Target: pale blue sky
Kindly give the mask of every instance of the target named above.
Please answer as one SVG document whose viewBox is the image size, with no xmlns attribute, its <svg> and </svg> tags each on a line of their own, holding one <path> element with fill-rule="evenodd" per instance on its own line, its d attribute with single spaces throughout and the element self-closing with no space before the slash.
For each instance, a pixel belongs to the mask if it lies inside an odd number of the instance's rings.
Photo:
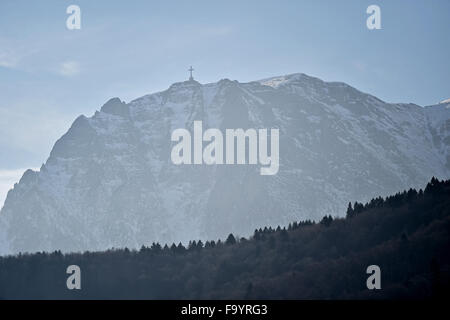
<svg viewBox="0 0 450 320">
<path fill-rule="evenodd" d="M 448 61 L 450 54 L 450 0 L 415 0 L 279 1 L 246 0 L 206 1 L 66 1 L 60 0 L 46 1 L 0 0 L 0 172 L 31 167 L 39 167 L 46 159 L 54 142 L 67 130 L 73 120 L 80 114 L 90 115 L 108 99 L 115 96 L 128 101 L 148 93 L 165 89 L 174 82 L 185 80 L 188 76 L 187 68 L 192 64 L 196 70 L 194 75 L 201 83 L 214 82 L 226 77 L 243 82 L 279 75 L 301 72 L 329 81 L 342 81 L 389 102 L 411 102 L 423 105 L 433 104 L 450 97 L 450 67 Z M 382 30 L 369 31 L 366 27 L 366 9 L 371 3 L 381 6 Z M 66 30 L 66 9 L 71 3 L 81 6 L 82 30 Z"/>
</svg>

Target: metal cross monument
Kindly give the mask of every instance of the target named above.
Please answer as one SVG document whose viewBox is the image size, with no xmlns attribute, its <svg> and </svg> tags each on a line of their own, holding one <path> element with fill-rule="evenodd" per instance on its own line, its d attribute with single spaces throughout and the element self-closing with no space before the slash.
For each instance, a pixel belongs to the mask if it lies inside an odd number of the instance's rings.
<svg viewBox="0 0 450 320">
<path fill-rule="evenodd" d="M 192 66 L 190 66 L 190 68 L 188 70 L 190 73 L 189 81 L 193 81 L 194 79 L 192 75 L 192 73 L 194 70 Z"/>
</svg>

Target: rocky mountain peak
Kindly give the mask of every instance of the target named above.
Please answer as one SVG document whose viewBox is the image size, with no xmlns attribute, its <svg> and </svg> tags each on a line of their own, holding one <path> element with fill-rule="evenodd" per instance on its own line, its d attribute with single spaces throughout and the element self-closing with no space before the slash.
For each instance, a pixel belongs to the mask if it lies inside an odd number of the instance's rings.
<svg viewBox="0 0 450 320">
<path fill-rule="evenodd" d="M 223 238 L 230 233 L 246 236 L 261 226 L 286 224 L 294 220 L 322 218 L 325 214 L 344 215 L 348 201 L 364 201 L 412 187 L 422 188 L 433 175 L 446 180 L 450 175 L 450 125 L 450 109 L 403 104 L 390 104 L 342 83 L 328 82 L 299 73 L 246 83 L 224 79 L 216 83 L 202 84 L 193 80 L 175 83 L 165 91 L 147 95 L 126 104 L 118 98 L 109 99 L 93 117 L 79 116 L 66 134 L 56 142 L 47 162 L 39 172 L 26 172 L 23 178 L 9 193 L 0 215 L 0 253 L 61 249 L 65 251 L 105 249 L 111 247 L 137 247 L 157 241 L 166 243 Z M 170 161 L 172 131 L 178 128 L 191 129 L 194 120 L 202 120 L 205 128 L 278 128 L 280 133 L 280 168 L 275 176 L 260 176 L 258 166 L 175 165 Z"/>
</svg>

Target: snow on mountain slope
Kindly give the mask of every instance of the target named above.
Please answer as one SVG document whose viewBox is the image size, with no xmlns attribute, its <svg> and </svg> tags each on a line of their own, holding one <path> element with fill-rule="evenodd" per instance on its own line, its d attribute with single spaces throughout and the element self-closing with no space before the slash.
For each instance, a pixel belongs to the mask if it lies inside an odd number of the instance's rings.
<svg viewBox="0 0 450 320">
<path fill-rule="evenodd" d="M 448 103 L 444 101 L 437 105 L 431 106 L 425 108 L 425 112 L 427 116 L 428 129 L 431 135 L 432 142 L 434 147 L 442 158 L 442 160 L 445 164 L 445 168 L 450 171 L 450 100 Z"/>
<path fill-rule="evenodd" d="M 231 232 L 245 237 L 261 226 L 285 224 L 298 219 L 320 219 L 324 214 L 343 215 L 348 201 L 365 201 L 373 197 L 390 194 L 409 187 L 422 187 L 433 176 L 447 179 L 450 175 L 449 147 L 450 143 L 449 126 L 450 110 L 442 105 L 423 108 L 412 104 L 389 104 L 342 83 L 328 82 L 302 74 L 294 74 L 247 83 L 226 80 L 203 85 L 195 81 L 177 82 L 165 91 L 144 96 L 126 104 L 117 98 L 110 100 L 90 118 L 83 116 L 77 118 L 67 133 L 57 141 L 47 161 L 38 172 L 29 170 L 8 194 L 0 216 L 0 253 L 45 250 L 95 250 L 113 247 L 136 247 L 156 241 L 166 243 L 202 239 L 223 238 Z M 172 130 L 179 128 L 192 128 L 193 120 L 203 120 L 203 128 L 280 128 L 280 170 L 276 176 L 260 176 L 258 166 L 241 166 L 173 165 L 170 158 Z"/>
</svg>

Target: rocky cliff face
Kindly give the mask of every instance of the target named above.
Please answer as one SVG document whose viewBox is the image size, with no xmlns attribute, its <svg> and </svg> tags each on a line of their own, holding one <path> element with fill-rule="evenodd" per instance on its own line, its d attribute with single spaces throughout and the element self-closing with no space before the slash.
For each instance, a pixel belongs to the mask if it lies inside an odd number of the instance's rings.
<svg viewBox="0 0 450 320">
<path fill-rule="evenodd" d="M 0 253 L 61 249 L 65 251 L 106 249 L 112 247 L 136 247 L 156 241 L 169 243 L 194 239 L 221 239 L 231 232 L 243 236 L 262 226 L 285 224 L 298 219 L 317 219 L 326 214 L 343 215 L 349 201 L 363 201 L 412 187 L 422 187 L 432 176 L 450 178 L 450 110 L 447 103 L 425 108 L 411 104 L 389 104 L 342 83 L 327 83 L 300 73 L 248 83 L 226 80 L 203 85 L 195 81 L 176 83 L 165 91 L 148 95 L 127 103 L 115 98 L 110 100 L 90 118 L 79 116 L 65 135 L 57 141 L 47 161 L 37 173 L 29 169 L 9 193 L 0 215 Z M 194 120 L 202 120 L 204 128 L 278 128 L 280 132 L 280 169 L 276 176 L 260 176 L 260 165 L 174 165 L 171 161 L 171 132 L 178 128 L 191 128 Z"/>
</svg>

